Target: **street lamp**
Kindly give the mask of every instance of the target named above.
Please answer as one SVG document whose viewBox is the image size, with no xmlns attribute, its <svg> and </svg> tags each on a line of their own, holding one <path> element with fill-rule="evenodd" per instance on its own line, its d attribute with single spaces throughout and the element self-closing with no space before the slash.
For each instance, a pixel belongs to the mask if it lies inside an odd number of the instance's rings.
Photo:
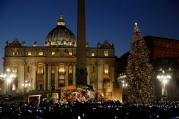
<svg viewBox="0 0 179 119">
<path fill-rule="evenodd" d="M 157 75 L 157 79 L 161 82 L 162 88 L 161 92 L 162 90 L 162 100 L 163 102 L 166 97 L 167 99 L 167 85 L 171 79 L 172 77 L 169 73 L 165 73 L 165 72 L 163 69 L 161 73 Z"/>
<path fill-rule="evenodd" d="M 122 87 L 123 89 L 128 87 L 128 85 L 125 80 L 120 81 L 122 82 Z"/>
<path fill-rule="evenodd" d="M 0 75 L 1 80 L 2 79 L 6 79 L 5 80 L 7 84 L 7 93 L 10 92 L 11 88 L 10 90 L 10 86 L 13 81 L 16 77 L 16 76 L 17 75 L 12 72 L 11 71 L 9 68 L 7 68 L 5 73 Z M 13 87 L 13 89 L 14 89 L 14 88 Z"/>
<path fill-rule="evenodd" d="M 121 81 L 122 85 L 122 101 L 124 102 L 126 99 L 126 90 L 128 86 L 127 82 L 124 80 Z"/>
<path fill-rule="evenodd" d="M 25 88 L 24 89 L 26 89 L 27 90 L 31 85 L 31 84 L 28 80 L 24 80 L 26 81 L 21 85 Z M 25 92 L 25 90 L 24 90 L 24 94 Z"/>
<path fill-rule="evenodd" d="M 126 92 L 127 94 L 126 90 L 128 86 L 127 81 L 126 83 L 127 76 L 123 73 L 118 76 L 118 80 L 119 80 L 122 87 L 122 102 L 126 101 Z"/>
<path fill-rule="evenodd" d="M 6 70 L 7 73 L 6 74 L 7 88 L 8 92 L 10 92 L 11 91 L 10 87 L 13 81 L 16 77 L 17 76 L 13 73 L 12 72 L 8 67 Z M 14 91 L 14 88 L 13 89 Z"/>
<path fill-rule="evenodd" d="M 0 83 L 0 89 L 2 92 L 0 93 L 5 93 L 4 86 L 5 79 L 6 75 L 3 73 L 1 73 L 0 76 L 0 81 L 1 85 Z"/>
<path fill-rule="evenodd" d="M 6 74 L 1 73 L 0 75 L 0 79 L 3 80 L 5 79 L 6 75 Z"/>
</svg>

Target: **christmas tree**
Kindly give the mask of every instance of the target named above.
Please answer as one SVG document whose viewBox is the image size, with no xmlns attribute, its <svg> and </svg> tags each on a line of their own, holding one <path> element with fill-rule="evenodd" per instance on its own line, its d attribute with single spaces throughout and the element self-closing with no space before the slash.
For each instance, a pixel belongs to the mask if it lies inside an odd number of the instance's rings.
<svg viewBox="0 0 179 119">
<path fill-rule="evenodd" d="M 153 75 L 153 70 L 152 66 L 150 62 L 149 55 L 149 50 L 148 50 L 145 42 L 142 37 L 138 27 L 137 23 L 135 23 L 134 30 L 133 42 L 132 43 L 130 53 L 128 60 L 127 71 L 127 81 L 129 85 L 128 88 L 127 101 L 130 103 L 148 103 L 152 102 L 154 97 L 153 88 L 153 83 L 152 79 Z"/>
</svg>

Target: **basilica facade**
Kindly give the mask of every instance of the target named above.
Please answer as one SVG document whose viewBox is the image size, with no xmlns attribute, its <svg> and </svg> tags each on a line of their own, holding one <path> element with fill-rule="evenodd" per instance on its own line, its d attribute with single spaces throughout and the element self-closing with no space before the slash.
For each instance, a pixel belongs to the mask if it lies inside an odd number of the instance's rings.
<svg viewBox="0 0 179 119">
<path fill-rule="evenodd" d="M 45 46 L 38 46 L 35 41 L 32 46 L 28 46 L 16 39 L 9 43 L 7 42 L 5 47 L 4 60 L 4 71 L 7 73 L 15 74 L 14 80 L 8 84 L 10 85 L 5 85 L 6 90 L 16 93 L 28 92 L 35 91 L 53 91 L 58 90 L 66 86 L 76 86 L 76 78 L 78 74 L 76 71 L 77 58 L 76 55 L 77 42 L 75 35 L 66 27 L 64 19 L 61 17 L 57 22 L 57 26 L 53 30 L 49 32 L 44 42 Z M 87 84 L 93 86 L 94 89 L 102 93 L 108 97 L 112 97 L 113 93 L 113 83 L 115 76 L 115 56 L 114 49 L 113 45 L 105 41 L 102 43 L 97 43 L 97 47 L 90 47 L 86 45 L 86 52 Z"/>
<path fill-rule="evenodd" d="M 66 26 L 64 18 L 60 17 L 57 21 L 56 27 L 49 32 L 46 37 L 44 41 L 44 45 L 38 46 L 36 40 L 32 46 L 27 45 L 17 39 L 15 39 L 10 42 L 6 42 L 5 50 L 4 55 L 4 72 L 6 75 L 6 79 L 4 82 L 4 94 L 9 92 L 17 94 L 19 93 L 44 92 L 49 92 L 58 91 L 64 88 L 69 87 L 73 87 L 78 88 L 78 87 L 87 85 L 93 88 L 97 92 L 104 95 L 104 97 L 108 98 L 119 99 L 120 95 L 119 91 L 116 87 L 115 62 L 116 59 L 115 54 L 115 50 L 113 44 L 109 43 L 107 40 L 102 43 L 97 43 L 96 47 L 92 47 L 88 46 L 86 39 L 85 4 L 85 0 L 78 0 L 78 5 L 77 36 Z"/>
</svg>

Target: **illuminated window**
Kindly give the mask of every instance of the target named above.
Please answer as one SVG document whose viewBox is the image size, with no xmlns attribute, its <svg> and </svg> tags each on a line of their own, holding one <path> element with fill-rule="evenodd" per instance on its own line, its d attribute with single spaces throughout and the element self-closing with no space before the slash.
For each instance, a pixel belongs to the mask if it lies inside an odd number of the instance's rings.
<svg viewBox="0 0 179 119">
<path fill-rule="evenodd" d="M 16 52 L 12 52 L 13 55 L 18 55 L 18 54 L 17 50 Z"/>
<path fill-rule="evenodd" d="M 104 74 L 109 74 L 109 66 L 110 65 L 106 64 L 104 66 Z"/>
<path fill-rule="evenodd" d="M 55 55 L 55 52 L 52 52 L 52 55 Z"/>
<path fill-rule="evenodd" d="M 18 51 L 16 47 L 15 49 L 13 49 L 12 55 L 18 55 Z"/>
<path fill-rule="evenodd" d="M 108 51 L 104 51 L 104 56 L 109 56 L 109 55 Z"/>
<path fill-rule="evenodd" d="M 43 67 L 44 69 L 43 64 L 44 63 L 39 63 L 37 69 L 37 73 L 39 74 L 43 74 L 44 70 Z"/>
<path fill-rule="evenodd" d="M 72 51 L 69 51 L 69 55 L 72 56 Z"/>
<path fill-rule="evenodd" d="M 69 74 L 72 74 L 73 71 L 72 66 L 69 66 Z"/>
<path fill-rule="evenodd" d="M 31 45 L 34 47 L 35 47 L 38 45 L 36 44 Z"/>
<path fill-rule="evenodd" d="M 43 52 L 39 52 L 39 56 L 43 56 Z"/>
<path fill-rule="evenodd" d="M 70 42 L 69 45 L 72 46 L 72 42 Z"/>
<path fill-rule="evenodd" d="M 31 56 L 33 54 L 30 52 L 28 52 L 28 56 Z"/>
<path fill-rule="evenodd" d="M 60 75 L 59 78 L 60 79 L 65 79 L 65 76 L 64 75 Z"/>
<path fill-rule="evenodd" d="M 92 57 L 96 55 L 95 54 L 94 52 L 92 53 L 91 54 Z"/>
<path fill-rule="evenodd" d="M 64 64 L 60 64 L 59 67 L 59 73 L 64 73 L 65 72 L 65 68 Z"/>
<path fill-rule="evenodd" d="M 63 45 L 66 45 L 66 41 L 65 40 Z"/>
</svg>

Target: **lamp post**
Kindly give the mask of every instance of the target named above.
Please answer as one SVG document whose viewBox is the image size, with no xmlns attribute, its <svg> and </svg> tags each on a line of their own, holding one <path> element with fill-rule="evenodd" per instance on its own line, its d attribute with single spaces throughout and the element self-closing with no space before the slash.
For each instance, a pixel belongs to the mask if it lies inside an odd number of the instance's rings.
<svg viewBox="0 0 179 119">
<path fill-rule="evenodd" d="M 0 76 L 0 84 L 1 82 L 0 86 L 2 86 L 0 88 L 3 94 L 5 94 L 5 87 L 4 82 L 5 84 L 5 79 L 6 75 L 3 73 L 1 73 Z"/>
<path fill-rule="evenodd" d="M 126 75 L 122 73 L 122 75 L 121 73 L 118 77 L 118 82 L 119 80 L 122 87 L 122 102 L 126 101 L 127 100 L 126 97 L 126 90 L 128 86 L 127 82 L 126 81 L 127 76 Z"/>
<path fill-rule="evenodd" d="M 122 82 L 122 101 L 124 102 L 126 99 L 126 89 L 128 86 L 127 82 L 124 80 L 120 81 Z"/>
<path fill-rule="evenodd" d="M 24 94 L 31 85 L 31 82 L 30 84 L 29 80 L 25 80 L 23 84 L 22 85 L 24 88 Z"/>
<path fill-rule="evenodd" d="M 6 87 L 7 91 L 7 93 L 8 95 L 11 90 L 10 88 L 11 84 L 16 77 L 16 74 L 12 73 L 12 71 L 8 68 L 7 68 L 5 73 L 0 75 L 1 78 L 4 79 L 5 79 L 5 81 L 7 84 L 7 89 Z"/>
<path fill-rule="evenodd" d="M 167 91 L 167 85 L 171 79 L 172 78 L 170 74 L 165 72 L 163 69 L 161 73 L 157 75 L 157 79 L 161 82 L 162 87 L 161 92 L 162 92 L 162 96 L 161 100 L 163 101 L 167 99 L 167 94 L 168 96 Z"/>
</svg>

